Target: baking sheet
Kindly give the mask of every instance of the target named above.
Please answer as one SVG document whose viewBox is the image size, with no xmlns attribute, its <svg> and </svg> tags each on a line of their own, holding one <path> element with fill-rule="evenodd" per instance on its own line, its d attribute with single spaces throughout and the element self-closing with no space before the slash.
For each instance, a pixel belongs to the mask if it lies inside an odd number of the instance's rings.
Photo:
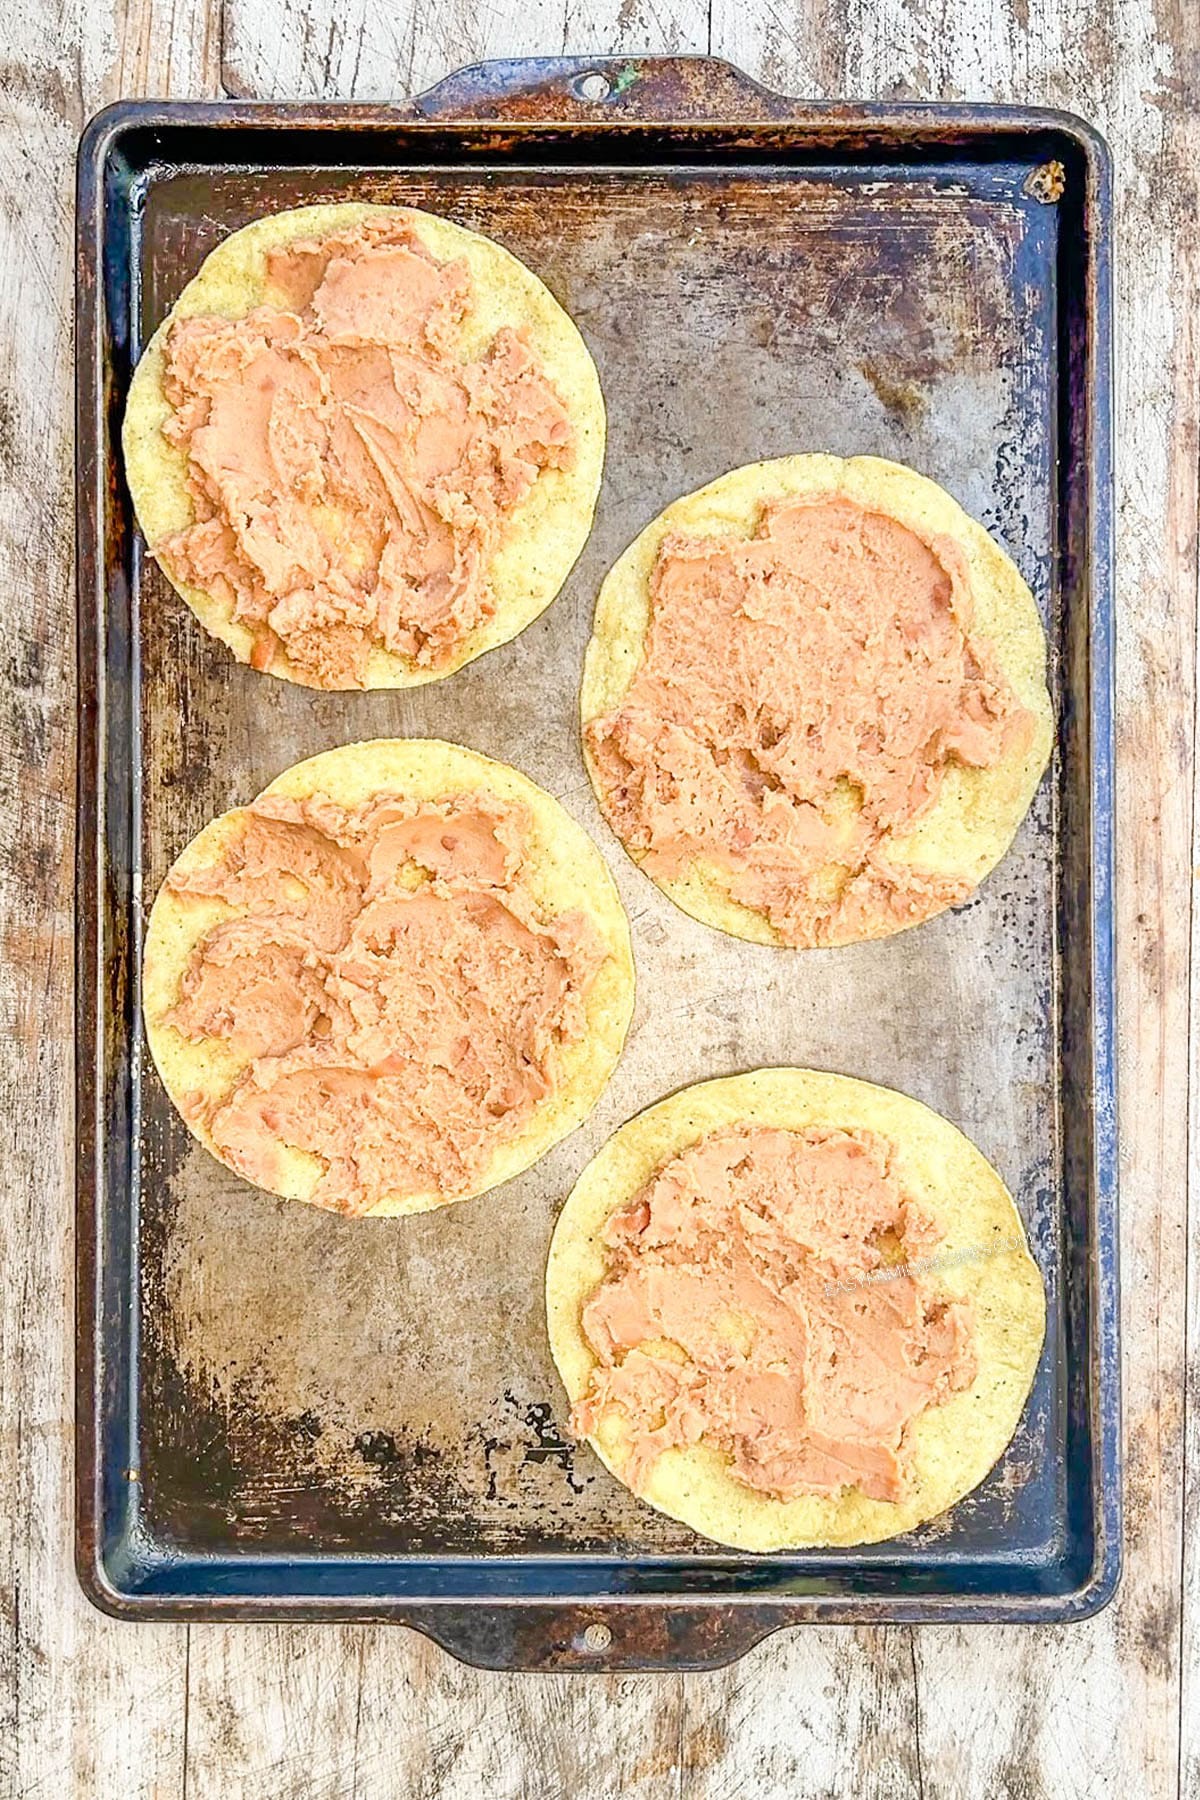
<svg viewBox="0 0 1200 1800">
<path fill-rule="evenodd" d="M 95 658 L 103 715 L 85 719 L 82 852 L 83 1290 L 81 1365 L 81 1567 L 92 1596 L 116 1610 L 418 1616 L 462 1653 L 505 1664 L 627 1666 L 721 1660 L 773 1625 L 801 1617 L 1068 1616 L 1100 1604 L 1115 1580 L 1115 1269 L 1111 1240 L 1111 1085 L 1105 1053 L 1106 573 L 1100 151 L 1058 120 L 929 113 L 847 116 L 808 108 L 716 135 L 701 123 L 640 126 L 693 109 L 768 111 L 742 77 L 649 59 L 602 68 L 629 127 L 598 135 L 577 84 L 592 64 L 508 65 L 469 74 L 412 109 L 417 120 L 503 113 L 509 129 L 433 127 L 345 108 L 262 108 L 130 107 L 84 148 L 99 194 L 93 290 L 81 264 L 81 649 Z M 866 1550 L 752 1558 L 719 1549 L 640 1504 L 565 1432 L 567 1408 L 546 1345 L 540 1275 L 557 1210 L 586 1161 L 619 1124 L 675 1087 L 769 1062 L 824 1067 L 900 1088 L 940 1110 L 980 1145 L 1014 1193 L 1048 1288 L 1048 1344 L 1022 1427 L 984 1486 L 917 1534 Z M 884 943 L 791 954 L 727 939 L 680 914 L 626 858 L 597 811 L 578 751 L 576 693 L 599 580 L 636 532 L 671 500 L 741 462 L 811 449 L 892 456 L 939 480 L 1001 539 L 1034 589 L 1048 629 L 1061 745 L 1011 853 L 967 905 Z M 406 694 L 318 695 L 238 667 L 178 600 L 134 538 L 113 436 L 130 362 L 208 250 L 265 210 L 345 198 L 422 206 L 493 236 L 530 264 L 574 316 L 596 359 L 609 411 L 609 456 L 594 531 L 558 601 L 520 637 L 446 681 Z M 407 1221 L 348 1221 L 258 1194 L 196 1146 L 162 1092 L 134 1021 L 141 930 L 148 904 L 176 853 L 213 814 L 245 801 L 289 763 L 348 740 L 391 735 L 444 736 L 517 764 L 589 828 L 615 875 L 632 922 L 639 1001 L 622 1063 L 588 1123 L 523 1177 L 478 1200 Z M 666 1605 L 704 1621 L 662 1636 Z M 594 1612 L 610 1641 L 584 1643 Z"/>
</svg>

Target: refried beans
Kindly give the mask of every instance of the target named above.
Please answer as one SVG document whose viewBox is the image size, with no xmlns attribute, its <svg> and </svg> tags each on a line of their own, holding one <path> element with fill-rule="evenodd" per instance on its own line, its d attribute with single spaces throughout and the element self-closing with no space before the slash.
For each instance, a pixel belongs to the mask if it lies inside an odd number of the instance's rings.
<svg viewBox="0 0 1200 1800">
<path fill-rule="evenodd" d="M 281 1143 L 313 1154 L 325 1165 L 312 1200 L 333 1211 L 360 1215 L 386 1195 L 434 1194 L 457 1198 L 482 1176 L 497 1149 L 521 1127 L 554 1087 L 561 1050 L 584 1035 L 586 993 L 607 952 L 595 927 L 581 911 L 543 919 L 523 880 L 529 820 L 523 807 L 476 794 L 430 803 L 383 795 L 350 810 L 319 794 L 302 800 L 264 794 L 246 811 L 241 829 L 212 868 L 170 876 L 167 887 L 178 896 L 217 897 L 240 911 L 209 929 L 191 952 L 168 1023 L 192 1041 L 222 1040 L 250 1062 L 229 1095 L 215 1103 L 189 1102 L 231 1167 L 261 1187 L 276 1187 Z"/>
<path fill-rule="evenodd" d="M 430 671 L 443 667 L 496 610 L 488 573 L 506 520 L 545 469 L 571 467 L 575 438 L 567 410 L 522 331 L 503 327 L 478 360 L 463 360 L 459 335 L 473 295 L 466 261 L 439 262 L 424 249 L 407 219 L 375 218 L 316 242 L 295 242 L 267 252 L 267 278 L 283 302 L 234 319 L 194 315 L 176 320 L 167 337 L 164 391 L 172 410 L 163 435 L 185 453 L 195 522 L 153 547 L 171 576 L 220 599 L 253 635 L 252 664 L 265 669 L 281 649 L 306 682 L 330 690 L 364 686 L 371 652 L 382 648 Z"/>
<path fill-rule="evenodd" d="M 581 1327 L 598 1361 L 572 1417 L 573 1430 L 588 1435 L 609 1406 L 624 1416 L 631 1453 L 622 1477 L 641 1492 L 661 1452 L 705 1441 L 728 1456 L 732 1473 L 747 1486 L 780 1499 L 833 1494 L 854 1485 L 870 1498 L 893 1502 L 904 1498 L 909 1475 L 909 1427 L 922 1412 L 972 1384 L 976 1374 L 971 1307 L 939 1297 L 917 1274 L 887 1268 L 924 1257 L 942 1236 L 936 1224 L 902 1189 L 889 1140 L 872 1131 L 745 1126 L 717 1130 L 671 1160 L 603 1228 L 609 1269 L 583 1308 Z"/>
<path fill-rule="evenodd" d="M 781 500 L 765 507 L 755 536 L 664 537 L 650 578 L 652 615 L 642 663 L 616 709 L 590 721 L 585 731 L 606 816 L 649 874 L 670 879 L 699 858 L 732 874 L 731 897 L 765 915 L 785 943 L 806 946 L 843 942 L 916 922 L 967 896 L 972 886 L 889 858 L 889 842 L 912 828 L 936 798 L 950 764 L 987 769 L 1030 738 L 1033 716 L 1020 705 L 987 644 L 972 636 L 969 578 L 964 554 L 949 537 L 927 544 L 903 523 L 841 496 Z"/>
</svg>

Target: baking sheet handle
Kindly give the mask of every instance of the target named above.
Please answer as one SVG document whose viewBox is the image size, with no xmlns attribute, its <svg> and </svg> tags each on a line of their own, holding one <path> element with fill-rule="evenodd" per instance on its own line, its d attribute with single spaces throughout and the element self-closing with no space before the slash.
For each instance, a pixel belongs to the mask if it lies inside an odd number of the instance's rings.
<svg viewBox="0 0 1200 1800">
<path fill-rule="evenodd" d="M 470 1605 L 422 1609 L 405 1620 L 459 1660 L 476 1667 L 495 1670 L 538 1672 L 619 1672 L 701 1670 L 718 1668 L 737 1659 L 784 1622 L 766 1608 L 717 1602 L 691 1606 L 657 1596 L 647 1603 Z"/>
<path fill-rule="evenodd" d="M 598 56 L 488 61 L 459 70 L 406 104 L 404 110 L 415 116 L 452 123 L 489 122 L 536 125 L 623 124 L 635 122 L 695 124 L 707 120 L 725 124 L 785 118 L 804 103 L 763 88 L 731 63 L 703 56 L 628 57 Z"/>
</svg>

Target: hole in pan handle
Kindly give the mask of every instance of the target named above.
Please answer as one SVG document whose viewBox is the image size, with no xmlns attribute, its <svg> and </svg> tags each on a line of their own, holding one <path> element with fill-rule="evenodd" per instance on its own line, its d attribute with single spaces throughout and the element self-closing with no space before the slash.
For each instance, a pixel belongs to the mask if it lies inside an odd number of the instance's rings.
<svg viewBox="0 0 1200 1800">
<path fill-rule="evenodd" d="M 575 77 L 570 84 L 572 90 L 580 99 L 593 103 L 601 102 L 609 97 L 613 91 L 613 84 L 609 76 L 599 70 L 591 70 Z"/>
</svg>

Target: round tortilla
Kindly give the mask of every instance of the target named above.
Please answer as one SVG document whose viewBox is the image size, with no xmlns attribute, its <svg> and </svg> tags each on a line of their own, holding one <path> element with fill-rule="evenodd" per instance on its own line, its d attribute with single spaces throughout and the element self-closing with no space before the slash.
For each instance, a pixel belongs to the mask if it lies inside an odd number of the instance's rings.
<svg viewBox="0 0 1200 1800">
<path fill-rule="evenodd" d="M 734 1476 L 724 1455 L 705 1442 L 659 1455 L 643 1496 L 651 1506 L 719 1543 L 754 1552 L 875 1542 L 896 1536 L 945 1511 L 986 1477 L 1013 1437 L 1033 1381 L 1044 1339 L 1045 1302 L 1042 1278 L 1028 1251 L 1020 1216 L 1000 1177 L 974 1145 L 943 1117 L 908 1096 L 850 1078 L 795 1068 L 773 1068 L 697 1084 L 661 1101 L 623 1126 L 585 1169 L 562 1210 L 553 1236 L 545 1281 L 551 1351 L 572 1405 L 582 1396 L 597 1360 L 581 1329 L 582 1309 L 607 1272 L 607 1252 L 600 1235 L 608 1216 L 625 1206 L 667 1161 L 719 1128 L 745 1124 L 797 1130 L 812 1126 L 872 1130 L 893 1141 L 901 1184 L 945 1229 L 936 1253 L 946 1264 L 923 1274 L 922 1280 L 949 1298 L 972 1302 L 978 1372 L 972 1387 L 919 1414 L 910 1427 L 913 1479 L 909 1496 L 897 1503 L 869 1499 L 857 1488 L 785 1501 L 762 1494 Z M 629 1446 L 619 1408 L 609 1407 L 589 1441 L 613 1475 L 622 1480 Z"/>
<path fill-rule="evenodd" d="M 937 797 L 907 835 L 888 839 L 888 859 L 977 885 L 1004 856 L 1039 784 L 1053 743 L 1053 713 L 1046 682 L 1046 641 L 1034 598 L 1015 565 L 989 534 L 934 482 L 899 464 L 876 458 L 805 454 L 744 466 L 669 505 L 629 546 L 606 577 L 599 594 L 581 690 L 582 724 L 618 708 L 643 660 L 651 619 L 650 580 L 660 545 L 668 532 L 696 536 L 754 536 L 764 504 L 801 495 L 843 496 L 900 521 L 927 544 L 945 535 L 954 538 L 966 556 L 974 605 L 972 636 L 988 641 L 1015 694 L 1036 720 L 1030 743 L 987 770 L 949 764 Z M 729 893 L 737 873 L 697 858 L 683 875 L 652 879 L 686 914 L 739 938 L 769 944 L 786 943 L 764 913 L 739 903 Z M 603 793 L 585 739 L 584 756 L 598 799 Z M 873 937 L 913 928 L 885 921 Z M 645 855 L 626 846 L 635 862 Z"/>
<path fill-rule="evenodd" d="M 448 742 L 416 739 L 375 741 L 337 748 L 292 766 L 263 791 L 298 798 L 319 792 L 350 808 L 384 792 L 431 802 L 462 793 L 482 793 L 525 806 L 531 819 L 523 886 L 545 918 L 578 909 L 586 913 L 610 952 L 586 991 L 584 1036 L 560 1050 L 557 1085 L 516 1134 L 498 1147 L 482 1178 L 463 1193 L 392 1194 L 379 1200 L 366 1216 L 416 1213 L 480 1194 L 524 1171 L 582 1122 L 600 1096 L 620 1055 L 634 1004 L 634 971 L 628 923 L 614 883 L 592 840 L 553 797 L 512 767 Z M 196 1094 L 209 1104 L 225 1097 L 250 1061 L 221 1040 L 191 1041 L 163 1020 L 179 998 L 180 981 L 194 946 L 219 921 L 249 910 L 215 898 L 177 895 L 164 884 L 150 913 L 144 951 L 143 1008 L 150 1051 L 167 1091 L 191 1129 L 210 1152 L 225 1161 L 203 1124 L 189 1117 L 180 1099 Z M 173 867 L 182 872 L 213 865 L 241 828 L 242 808 L 218 816 L 185 847 Z M 309 1200 L 324 1168 L 319 1158 L 291 1146 L 281 1146 L 283 1177 L 274 1191 L 286 1198 Z"/>
<path fill-rule="evenodd" d="M 161 427 L 172 412 L 163 389 L 166 336 L 174 319 L 202 314 L 238 318 L 273 299 L 266 275 L 267 250 L 300 239 L 320 239 L 377 214 L 403 213 L 423 246 L 441 262 L 462 258 L 470 269 L 474 298 L 462 328 L 463 357 L 478 357 L 504 325 L 523 330 L 568 410 L 576 433 L 576 460 L 571 470 L 542 469 L 525 499 L 511 512 L 488 574 L 496 604 L 492 618 L 464 640 L 448 663 L 433 670 L 376 646 L 370 655 L 366 688 L 404 688 L 444 678 L 478 656 L 516 636 L 554 600 L 589 535 L 601 478 L 605 439 L 605 411 L 596 368 L 576 325 L 539 279 L 521 261 L 487 237 L 423 211 L 355 203 L 305 207 L 264 217 L 230 235 L 209 254 L 145 349 L 130 384 L 122 437 L 126 474 L 139 524 L 150 549 L 193 521 L 194 511 L 186 480 L 187 456 L 163 438 Z M 240 662 L 248 662 L 254 637 L 249 627 L 233 620 L 231 603 L 173 579 L 163 571 L 208 631 L 226 643 Z M 316 685 L 277 648 L 268 672 L 303 685 Z"/>
</svg>

